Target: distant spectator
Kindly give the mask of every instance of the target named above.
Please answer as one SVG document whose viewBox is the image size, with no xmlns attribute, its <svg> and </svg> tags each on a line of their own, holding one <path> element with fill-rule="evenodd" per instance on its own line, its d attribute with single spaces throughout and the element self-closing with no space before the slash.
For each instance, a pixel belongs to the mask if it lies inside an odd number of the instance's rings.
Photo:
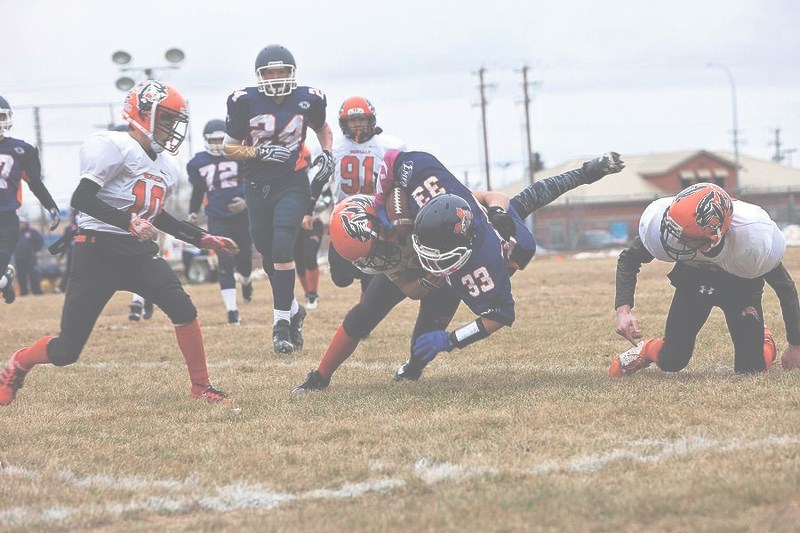
<svg viewBox="0 0 800 533">
<path fill-rule="evenodd" d="M 29 292 L 29 283 L 31 292 L 36 295 L 42 294 L 42 290 L 40 284 L 40 277 L 37 268 L 37 254 L 42 248 L 44 243 L 42 235 L 37 231 L 30 227 L 26 218 L 20 216 L 19 223 L 19 239 L 15 251 L 15 263 L 16 273 L 20 296 L 26 296 Z"/>
</svg>

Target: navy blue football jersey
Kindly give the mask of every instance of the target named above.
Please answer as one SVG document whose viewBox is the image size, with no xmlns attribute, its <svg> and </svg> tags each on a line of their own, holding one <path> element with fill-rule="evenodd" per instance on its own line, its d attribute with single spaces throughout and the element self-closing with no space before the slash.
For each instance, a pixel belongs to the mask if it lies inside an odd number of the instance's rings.
<svg viewBox="0 0 800 533">
<path fill-rule="evenodd" d="M 186 165 L 189 181 L 194 188 L 200 187 L 206 194 L 207 202 L 205 208 L 206 215 L 217 218 L 226 218 L 236 216 L 228 210 L 228 204 L 236 197 L 244 198 L 244 185 L 239 173 L 240 162 L 230 160 L 222 156 L 212 155 L 205 151 L 197 153 Z"/>
<path fill-rule="evenodd" d="M 19 139 L 5 137 L 0 140 L 0 212 L 16 210 L 20 207 L 20 180 L 29 178 L 37 180 L 41 178 L 41 165 L 38 150 L 29 144 Z"/>
<path fill-rule="evenodd" d="M 422 152 L 400 152 L 395 163 L 395 168 L 402 166 L 402 171 L 409 177 L 407 187 L 410 197 L 409 206 L 414 218 L 423 205 L 435 196 L 444 193 L 455 194 L 468 202 L 474 214 L 473 219 L 475 234 L 472 253 L 466 265 L 446 278 L 451 288 L 475 314 L 509 326 L 515 321 L 515 304 L 512 293 L 510 276 L 514 271 L 509 269 L 508 248 L 488 221 L 486 211 L 476 200 L 469 189 L 452 174 L 433 155 Z M 533 241 L 533 235 L 523 226 L 527 233 L 526 237 Z"/>
<path fill-rule="evenodd" d="M 315 88 L 300 86 L 286 96 L 280 104 L 254 87 L 250 87 L 235 91 L 229 96 L 227 103 L 226 132 L 230 137 L 243 141 L 247 145 L 256 147 L 268 144 L 282 145 L 292 151 L 292 157 L 284 163 L 264 162 L 257 160 L 242 161 L 242 176 L 251 181 L 277 181 L 295 171 L 306 168 L 308 164 L 301 155 L 308 127 L 317 130 L 322 127 L 326 120 L 326 98 L 323 92 Z"/>
</svg>

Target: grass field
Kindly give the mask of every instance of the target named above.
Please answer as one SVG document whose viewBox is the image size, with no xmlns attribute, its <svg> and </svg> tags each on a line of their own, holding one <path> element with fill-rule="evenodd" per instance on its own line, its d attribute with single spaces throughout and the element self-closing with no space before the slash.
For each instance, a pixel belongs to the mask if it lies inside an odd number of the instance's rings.
<svg viewBox="0 0 800 533">
<path fill-rule="evenodd" d="M 305 351 L 287 358 L 272 353 L 270 292 L 266 281 L 259 282 L 253 304 L 241 306 L 243 326 L 229 328 L 216 285 L 189 286 L 202 320 L 213 382 L 237 398 L 233 406 L 205 405 L 188 398 L 188 377 L 169 322 L 159 310 L 151 321 L 131 324 L 127 319 L 128 294 L 120 293 L 106 309 L 78 363 L 66 368 L 36 367 L 12 406 L 0 409 L 0 531 L 34 530 L 481 531 L 577 530 L 582 531 L 797 531 L 800 520 L 800 371 L 738 377 L 733 372 L 732 346 L 718 309 L 701 333 L 690 367 L 676 375 L 649 369 L 620 382 L 607 379 L 609 359 L 629 346 L 613 333 L 614 258 L 586 260 L 540 258 L 513 279 L 518 315 L 514 327 L 468 349 L 438 356 L 418 383 L 393 383 L 392 374 L 405 357 L 416 308 L 412 301 L 400 305 L 339 370 L 327 392 L 298 396 L 289 393 L 316 363 L 344 314 L 357 299 L 357 289 L 335 290 L 323 275 L 320 308 L 308 313 Z M 62 296 L 47 295 L 0 306 L 0 359 L 45 333 L 57 334 Z M 642 268 L 635 311 L 646 335 L 661 335 L 671 295 L 666 265 L 655 263 Z M 765 313 L 782 353 L 785 346 L 784 328 L 775 294 L 766 288 Z M 785 264 L 800 279 L 800 250 L 792 249 Z M 465 323 L 471 316 L 462 307 L 453 324 Z"/>
</svg>

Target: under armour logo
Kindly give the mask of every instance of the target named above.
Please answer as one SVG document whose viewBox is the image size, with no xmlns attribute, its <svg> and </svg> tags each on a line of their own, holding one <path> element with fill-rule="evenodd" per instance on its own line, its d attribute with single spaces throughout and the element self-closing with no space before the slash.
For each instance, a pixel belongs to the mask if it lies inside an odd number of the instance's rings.
<svg viewBox="0 0 800 533">
<path fill-rule="evenodd" d="M 705 294 L 710 295 L 714 293 L 715 289 L 715 288 L 711 286 L 701 285 L 699 289 L 699 293 L 701 294 Z"/>
</svg>

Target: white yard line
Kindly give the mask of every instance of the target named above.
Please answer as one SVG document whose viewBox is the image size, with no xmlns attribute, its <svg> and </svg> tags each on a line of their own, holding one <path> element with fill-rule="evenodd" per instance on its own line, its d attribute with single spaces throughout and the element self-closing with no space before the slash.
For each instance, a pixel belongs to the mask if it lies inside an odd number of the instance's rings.
<svg viewBox="0 0 800 533">
<path fill-rule="evenodd" d="M 78 515 L 112 518 L 129 512 L 180 513 L 201 509 L 213 512 L 226 512 L 249 509 L 271 509 L 295 501 L 345 499 L 402 488 L 409 482 L 407 474 L 400 477 L 383 477 L 333 488 L 321 488 L 298 493 L 277 492 L 259 484 L 236 483 L 218 487 L 205 487 L 193 478 L 183 480 L 153 479 L 137 476 L 119 478 L 105 475 L 81 476 L 68 471 L 50 472 L 38 472 L 12 465 L 1 465 L 0 478 L 15 478 L 35 483 L 43 479 L 56 480 L 73 487 L 96 487 L 113 490 L 140 492 L 142 496 L 126 502 L 103 505 L 90 504 L 82 506 L 70 507 L 57 504 L 48 508 L 15 507 L 0 512 L 0 526 L 32 525 L 38 523 L 58 524 Z M 422 457 L 410 468 L 411 476 L 427 484 L 448 482 L 459 483 L 478 477 L 501 475 L 505 473 L 541 476 L 556 473 L 593 474 L 619 461 L 631 461 L 643 463 L 657 463 L 674 458 L 691 456 L 706 452 L 727 453 L 739 450 L 790 447 L 800 446 L 800 435 L 772 435 L 761 439 L 732 438 L 725 440 L 712 439 L 701 436 L 690 436 L 677 439 L 653 439 L 629 441 L 622 446 L 602 453 L 573 457 L 563 461 L 548 461 L 532 467 L 505 472 L 495 468 L 476 466 L 465 466 L 449 463 L 433 463 Z M 166 492 L 164 496 L 148 496 L 155 491 Z"/>
</svg>

